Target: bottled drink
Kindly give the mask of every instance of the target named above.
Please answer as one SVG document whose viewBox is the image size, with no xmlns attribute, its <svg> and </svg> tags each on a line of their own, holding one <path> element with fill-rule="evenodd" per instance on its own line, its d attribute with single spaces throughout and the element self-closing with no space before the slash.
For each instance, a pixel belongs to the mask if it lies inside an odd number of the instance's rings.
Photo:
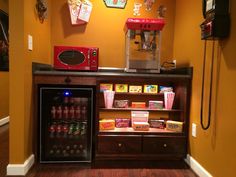
<svg viewBox="0 0 236 177">
<path fill-rule="evenodd" d="M 69 128 L 67 124 L 63 125 L 63 131 L 62 129 L 64 136 L 64 138 L 66 138 L 69 130 Z"/>
<path fill-rule="evenodd" d="M 68 130 L 68 135 L 70 135 L 70 138 L 73 133 L 74 129 L 74 125 L 72 124 L 70 124 L 69 131 Z"/>
<path fill-rule="evenodd" d="M 64 97 L 64 102 L 63 100 L 64 105 L 68 105 L 69 101 L 69 97 Z"/>
<path fill-rule="evenodd" d="M 52 106 L 51 111 L 51 117 L 52 119 L 56 119 L 56 107 L 54 106 Z"/>
<path fill-rule="evenodd" d="M 78 104 L 75 109 L 75 119 L 80 119 L 81 117 L 81 113 L 80 106 Z"/>
<path fill-rule="evenodd" d="M 54 155 L 54 150 L 52 148 L 49 152 L 50 155 Z"/>
<path fill-rule="evenodd" d="M 82 106 L 81 111 L 82 119 L 85 120 L 87 115 L 87 107 L 86 106 Z"/>
<path fill-rule="evenodd" d="M 74 144 L 73 147 L 73 149 L 77 149 L 78 147 L 78 145 Z"/>
<path fill-rule="evenodd" d="M 79 155 L 81 153 L 80 149 L 78 149 L 75 151 L 76 155 Z"/>
<path fill-rule="evenodd" d="M 55 130 L 56 132 L 56 125 L 54 124 L 52 124 L 49 128 L 50 137 L 53 138 L 54 138 Z"/>
<path fill-rule="evenodd" d="M 61 151 L 62 150 L 58 149 L 56 151 L 56 155 L 60 155 Z"/>
<path fill-rule="evenodd" d="M 75 120 L 75 111 L 74 106 L 70 106 L 69 111 L 69 118 L 73 120 L 74 118 Z"/>
<path fill-rule="evenodd" d="M 56 132 L 58 139 L 61 135 L 62 131 L 62 125 L 58 124 L 56 128 Z"/>
<path fill-rule="evenodd" d="M 66 150 L 70 150 L 70 146 L 68 144 L 66 147 Z"/>
<path fill-rule="evenodd" d="M 74 129 L 74 133 L 73 131 L 74 136 L 76 136 L 76 137 L 80 135 L 80 129 L 79 124 L 77 124 Z"/>
<path fill-rule="evenodd" d="M 56 110 L 56 115 L 57 119 L 62 119 L 62 110 L 61 106 L 58 106 Z"/>
<path fill-rule="evenodd" d="M 69 104 L 70 106 L 74 105 L 74 99 L 75 98 L 71 97 L 69 99 Z"/>
<path fill-rule="evenodd" d="M 87 124 L 86 123 L 82 123 L 81 128 L 81 135 L 85 135 L 86 133 L 87 128 Z"/>
<path fill-rule="evenodd" d="M 63 117 L 64 119 L 68 119 L 69 117 L 69 111 L 67 106 L 65 106 L 63 110 Z"/>
<path fill-rule="evenodd" d="M 70 155 L 73 155 L 75 151 L 72 149 L 70 151 Z"/>
</svg>

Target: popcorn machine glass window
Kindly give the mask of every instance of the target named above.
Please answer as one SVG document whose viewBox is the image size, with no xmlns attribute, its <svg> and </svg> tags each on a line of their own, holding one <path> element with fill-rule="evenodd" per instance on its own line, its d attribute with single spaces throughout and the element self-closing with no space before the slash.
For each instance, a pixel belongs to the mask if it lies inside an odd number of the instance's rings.
<svg viewBox="0 0 236 177">
<path fill-rule="evenodd" d="M 125 70 L 128 72 L 152 72 L 159 73 L 160 71 L 160 58 L 161 36 L 161 31 L 165 24 L 163 19 L 152 19 L 132 18 L 128 18 L 126 22 L 126 66 Z"/>
</svg>

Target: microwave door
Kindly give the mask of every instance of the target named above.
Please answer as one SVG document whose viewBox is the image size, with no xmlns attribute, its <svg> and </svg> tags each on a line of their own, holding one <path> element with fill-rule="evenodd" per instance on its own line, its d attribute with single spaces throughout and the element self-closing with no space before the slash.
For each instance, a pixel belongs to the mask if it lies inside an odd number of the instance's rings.
<svg viewBox="0 0 236 177">
<path fill-rule="evenodd" d="M 86 54 L 83 53 L 83 52 L 76 50 L 70 49 L 72 50 L 66 50 L 60 53 L 58 59 L 59 57 L 59 59 L 63 64 L 68 65 L 66 66 L 70 69 L 76 69 L 81 66 L 86 65 Z"/>
</svg>

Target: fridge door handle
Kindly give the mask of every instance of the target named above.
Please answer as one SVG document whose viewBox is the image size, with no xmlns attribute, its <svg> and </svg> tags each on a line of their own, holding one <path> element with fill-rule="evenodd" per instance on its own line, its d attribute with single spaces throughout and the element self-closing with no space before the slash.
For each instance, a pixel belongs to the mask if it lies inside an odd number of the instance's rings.
<svg viewBox="0 0 236 177">
<path fill-rule="evenodd" d="M 64 81 L 66 84 L 72 83 L 71 82 L 71 80 L 69 76 L 67 76 Z"/>
</svg>

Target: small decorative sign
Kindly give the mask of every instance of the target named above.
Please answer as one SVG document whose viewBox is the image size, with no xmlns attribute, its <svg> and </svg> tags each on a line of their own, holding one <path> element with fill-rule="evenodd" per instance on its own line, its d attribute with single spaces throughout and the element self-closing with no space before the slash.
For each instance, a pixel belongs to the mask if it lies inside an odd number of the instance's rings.
<svg viewBox="0 0 236 177">
<path fill-rule="evenodd" d="M 105 3 L 107 7 L 118 8 L 125 8 L 127 1 L 128 0 L 104 0 L 104 4 Z"/>
</svg>

